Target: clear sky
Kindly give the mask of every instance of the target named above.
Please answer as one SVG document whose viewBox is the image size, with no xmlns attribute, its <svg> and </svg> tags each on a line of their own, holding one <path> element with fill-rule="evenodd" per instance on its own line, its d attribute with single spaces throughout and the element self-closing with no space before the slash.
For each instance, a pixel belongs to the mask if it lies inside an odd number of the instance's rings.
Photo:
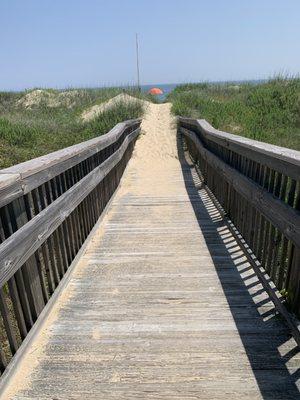
<svg viewBox="0 0 300 400">
<path fill-rule="evenodd" d="M 152 83 L 171 83 L 207 80 L 233 80 L 265 78 L 278 73 L 298 74 L 300 70 L 300 0 L 23 0 L 0 0 L 0 90 L 19 89 L 35 87 L 57 87 L 132 84 L 136 77 L 135 54 L 135 32 L 139 33 L 141 79 L 143 84 Z"/>
</svg>

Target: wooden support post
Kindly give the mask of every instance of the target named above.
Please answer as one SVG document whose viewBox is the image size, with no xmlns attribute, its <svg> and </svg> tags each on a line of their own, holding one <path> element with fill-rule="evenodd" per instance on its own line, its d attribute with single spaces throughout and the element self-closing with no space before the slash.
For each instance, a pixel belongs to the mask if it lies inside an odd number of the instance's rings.
<svg viewBox="0 0 300 400">
<path fill-rule="evenodd" d="M 287 298 L 288 304 L 293 312 L 298 315 L 300 315 L 300 249 L 294 247 L 292 251 L 292 255 L 290 269 L 289 280 L 287 290 Z"/>
</svg>

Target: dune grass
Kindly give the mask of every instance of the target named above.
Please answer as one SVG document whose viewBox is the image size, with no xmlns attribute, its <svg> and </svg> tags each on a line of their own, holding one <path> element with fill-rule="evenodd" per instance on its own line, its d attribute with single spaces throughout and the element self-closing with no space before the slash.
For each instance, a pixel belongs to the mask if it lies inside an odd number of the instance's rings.
<svg viewBox="0 0 300 400">
<path fill-rule="evenodd" d="M 204 118 L 216 128 L 243 136 L 289 148 L 300 150 L 300 78 L 292 78 L 278 77 L 262 83 L 244 83 L 240 84 L 230 83 L 220 84 L 204 83 L 179 85 L 168 97 L 168 101 L 172 101 L 172 110 L 174 114 L 194 118 Z"/>
<path fill-rule="evenodd" d="M 103 112 L 93 120 L 88 122 L 83 122 L 80 116 L 83 111 L 96 104 L 100 104 L 125 91 L 121 88 L 106 88 L 104 89 L 78 89 L 63 91 L 43 90 L 40 101 L 30 105 L 24 103 L 25 95 L 32 92 L 13 93 L 9 92 L 0 92 L 0 168 L 4 168 L 29 159 L 93 138 L 109 131 L 113 126 L 122 121 L 143 116 L 143 107 L 140 101 L 131 103 L 121 102 Z M 153 100 L 149 96 L 139 93 L 134 89 L 128 88 L 125 93 L 144 99 Z"/>
</svg>

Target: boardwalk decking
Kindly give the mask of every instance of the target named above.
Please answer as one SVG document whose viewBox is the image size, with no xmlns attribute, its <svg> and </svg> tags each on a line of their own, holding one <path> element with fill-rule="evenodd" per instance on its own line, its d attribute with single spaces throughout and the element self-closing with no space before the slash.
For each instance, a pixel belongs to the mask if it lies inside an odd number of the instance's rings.
<svg viewBox="0 0 300 400">
<path fill-rule="evenodd" d="M 176 139 L 169 111 L 169 105 L 152 105 L 142 129 L 147 132 L 138 140 L 134 154 L 106 216 L 91 236 L 89 244 L 72 273 L 70 281 L 22 362 L 4 398 L 17 400 L 42 399 L 72 400 L 81 399 L 175 399 L 300 399 L 297 384 L 300 362 L 295 343 L 281 319 L 275 314 L 273 306 L 254 273 L 204 190 L 200 185 L 192 168 L 176 150 Z M 160 151 L 155 151 L 160 142 Z"/>
</svg>

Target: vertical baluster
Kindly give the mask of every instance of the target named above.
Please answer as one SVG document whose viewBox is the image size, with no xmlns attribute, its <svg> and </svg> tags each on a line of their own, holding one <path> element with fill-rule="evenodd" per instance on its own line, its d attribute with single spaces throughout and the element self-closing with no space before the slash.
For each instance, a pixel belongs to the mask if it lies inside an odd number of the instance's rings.
<svg viewBox="0 0 300 400">
<path fill-rule="evenodd" d="M 50 240 L 52 244 L 52 248 L 53 258 L 55 265 L 55 270 L 57 271 L 58 277 L 58 283 L 64 274 L 64 262 L 63 255 L 61 252 L 60 238 L 59 236 L 58 229 L 56 229 L 52 234 L 50 237 Z M 47 201 L 47 205 L 48 205 L 52 204 L 55 199 L 55 194 L 53 194 L 52 186 L 48 180 L 45 185 L 45 193 Z"/>
<path fill-rule="evenodd" d="M 10 347 L 13 356 L 15 354 L 19 346 L 17 340 L 15 332 L 11 321 L 9 315 L 10 314 L 9 310 L 7 306 L 4 290 L 2 287 L 0 290 L 0 310 L 2 317 L 5 329 Z"/>
<path fill-rule="evenodd" d="M 63 232 L 62 223 L 57 229 L 57 238 L 61 260 L 62 271 L 62 275 L 65 275 L 64 274 L 68 268 L 68 258 L 66 246 L 66 239 Z M 53 200 L 56 200 L 60 195 L 57 178 L 53 178 L 50 183 L 51 185 L 51 189 L 53 197 Z"/>
<path fill-rule="evenodd" d="M 260 232 L 258 246 L 257 257 L 259 261 L 263 264 L 263 255 L 265 239 L 267 226 L 268 222 L 266 220 L 263 216 L 261 216 L 260 223 Z M 270 172 L 270 170 L 267 166 L 264 170 L 264 176 L 262 181 L 262 185 L 265 189 L 268 188 Z"/>
<path fill-rule="evenodd" d="M 38 266 L 34 254 L 28 258 L 26 262 L 21 269 L 23 277 L 23 282 L 25 286 L 28 300 L 33 321 L 35 321 L 42 310 L 45 304 L 38 270 Z M 8 205 L 9 213 L 10 218 L 12 222 L 13 231 L 15 232 L 24 225 L 25 225 L 28 220 L 25 203 L 23 198 L 18 198 Z"/>
<path fill-rule="evenodd" d="M 40 281 L 42 291 L 45 305 L 48 302 L 49 298 L 49 294 L 47 289 L 47 285 L 45 272 L 43 266 L 44 262 L 42 250 L 40 247 L 35 254 L 36 262 L 37 264 Z M 29 219 L 31 219 L 37 214 L 34 203 L 32 194 L 33 193 L 29 192 L 25 199 L 27 212 L 29 216 Z"/>
<path fill-rule="evenodd" d="M 89 229 L 88 211 L 86 201 L 84 201 L 83 200 L 82 205 L 84 216 L 84 223 L 85 239 L 86 239 L 88 235 L 90 230 Z M 88 166 L 86 161 L 85 161 L 82 167 L 83 167 L 83 171 L 84 175 L 87 175 L 88 173 Z"/>
<path fill-rule="evenodd" d="M 264 245 L 263 249 L 262 264 L 267 272 L 270 273 L 270 266 L 267 261 L 268 261 L 268 257 L 269 251 L 274 251 L 271 247 L 271 243 L 272 237 L 271 239 L 270 233 L 272 232 L 271 225 L 270 221 L 267 221 L 267 223 L 265 235 Z M 274 188 L 275 172 L 274 170 L 270 170 L 269 182 L 268 183 L 267 189 L 269 193 L 273 193 Z"/>
<path fill-rule="evenodd" d="M 75 253 L 76 255 L 81 246 L 79 238 L 79 232 L 78 234 L 79 229 L 79 225 L 78 210 L 76 209 L 74 209 L 70 215 L 72 220 L 73 226 L 73 231 L 75 242 L 75 247 L 76 253 Z M 75 166 L 68 171 L 68 176 L 71 183 L 71 187 L 73 187 L 76 183 L 77 180 L 75 172 Z"/>
<path fill-rule="evenodd" d="M 28 331 L 26 325 L 23 311 L 21 302 L 17 288 L 16 282 L 15 280 L 15 276 L 12 276 L 8 281 L 8 286 L 9 292 L 12 302 L 15 313 L 18 326 L 20 333 L 21 338 L 24 339 L 26 336 Z M 5 235 L 4 230 L 2 224 L 2 220 L 0 217 L 0 243 L 2 243 L 5 239 Z M 1 353 L 0 355 L 0 363 L 1 361 Z"/>
<path fill-rule="evenodd" d="M 63 221 L 61 225 L 62 234 L 63 240 L 65 246 L 67 259 L 67 268 L 68 268 L 72 261 L 72 255 L 71 246 L 72 248 L 71 239 L 69 233 L 68 223 L 67 221 Z M 64 192 L 64 190 L 62 182 L 62 176 L 60 175 L 55 178 L 58 196 L 61 196 Z"/>
<path fill-rule="evenodd" d="M 81 247 L 84 241 L 84 238 L 82 234 L 82 214 L 81 202 L 76 209 L 77 228 L 77 232 L 79 244 L 80 248 Z M 82 166 L 83 162 L 82 162 L 74 168 L 74 174 L 76 178 L 76 181 L 79 182 L 84 176 L 83 169 L 82 171 Z"/>
<path fill-rule="evenodd" d="M 3 373 L 8 363 L 7 360 L 7 358 L 4 351 L 3 352 L 2 344 L 0 344 L 0 372 Z"/>
<path fill-rule="evenodd" d="M 53 293 L 55 289 L 55 285 L 54 276 L 50 259 L 49 248 L 49 244 L 48 240 L 41 245 L 42 262 L 41 266 L 43 270 L 43 276 L 47 278 L 47 286 L 48 298 Z M 35 213 L 36 215 L 45 208 L 45 203 L 43 193 L 41 187 L 31 192 Z"/>
<path fill-rule="evenodd" d="M 270 275 L 275 283 L 278 284 L 278 279 L 277 281 L 278 276 L 277 263 L 278 251 L 278 247 L 280 242 L 281 232 L 272 225 L 271 232 L 271 241 L 268 256 L 268 262 L 270 270 Z M 283 175 L 279 173 L 276 174 L 275 184 L 273 192 L 274 196 L 279 197 L 280 193 L 280 189 L 282 184 Z"/>
<path fill-rule="evenodd" d="M 75 257 L 77 252 L 76 247 L 74 233 L 73 220 L 71 214 L 66 220 L 66 224 L 68 229 L 68 233 L 70 245 L 71 258 L 71 262 Z M 63 175 L 62 173 L 61 179 L 62 189 L 64 193 L 71 187 L 69 178 L 68 180 L 67 177 L 67 170 Z"/>
<path fill-rule="evenodd" d="M 52 233 L 47 240 L 46 243 L 47 243 L 48 251 L 48 255 L 50 259 L 52 276 L 53 277 L 54 289 L 56 288 L 60 281 L 59 269 L 58 265 L 58 261 L 56 257 L 55 248 L 54 236 Z M 47 183 L 45 185 L 41 185 L 39 192 L 40 192 L 40 197 L 42 204 L 43 208 L 46 208 L 51 202 L 50 196 L 48 190 L 46 189 Z"/>
<path fill-rule="evenodd" d="M 299 295 L 299 287 L 300 283 L 299 280 L 300 276 L 298 270 L 300 266 L 300 249 L 295 247 L 290 241 L 287 253 L 287 270 L 285 286 L 286 287 L 290 288 L 290 295 L 292 294 L 295 302 Z M 300 184 L 299 182 L 298 192 L 296 192 L 297 186 L 297 182 L 294 180 L 292 180 L 291 183 L 287 201 L 289 205 L 299 211 L 300 209 Z M 291 273 L 295 281 L 290 284 L 291 278 Z"/>
<path fill-rule="evenodd" d="M 280 284 L 287 288 L 289 280 L 290 273 L 289 269 L 288 260 L 292 258 L 289 256 L 291 253 L 293 248 L 291 244 L 286 238 L 284 238 L 282 248 L 280 265 L 281 263 L 281 269 L 279 279 Z M 282 188 L 286 191 L 282 191 L 281 195 L 282 199 L 286 201 L 288 205 L 292 206 L 294 204 L 296 185 L 295 181 L 288 178 L 285 188 Z"/>
</svg>

